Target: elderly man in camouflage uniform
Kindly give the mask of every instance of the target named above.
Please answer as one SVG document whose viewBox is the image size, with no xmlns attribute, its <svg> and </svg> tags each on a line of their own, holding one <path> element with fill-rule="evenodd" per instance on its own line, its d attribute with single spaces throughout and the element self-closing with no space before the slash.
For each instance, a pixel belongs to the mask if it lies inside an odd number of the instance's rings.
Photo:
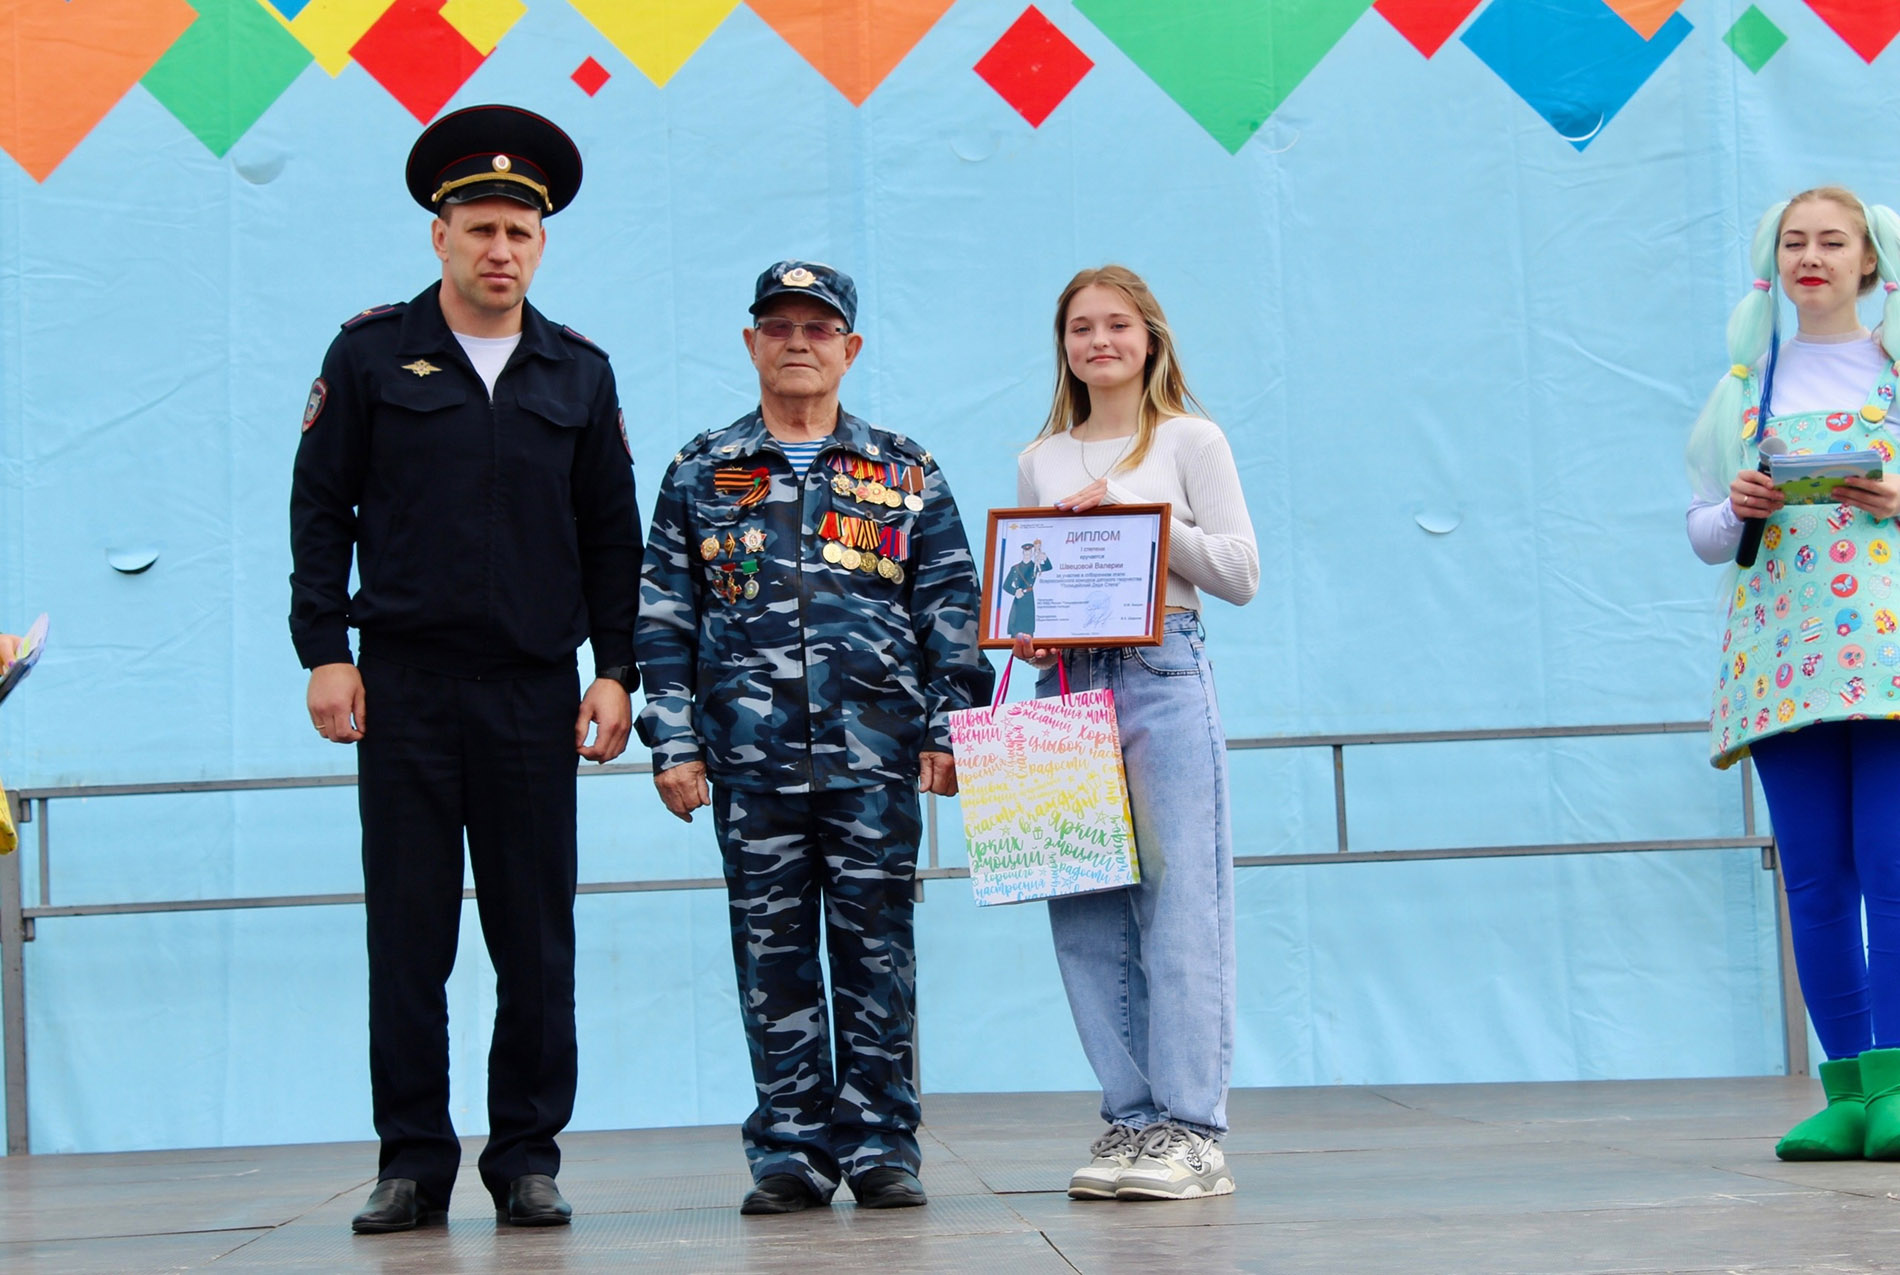
<svg viewBox="0 0 1900 1275">
<path fill-rule="evenodd" d="M 740 1207 L 747 1214 L 791 1212 L 827 1202 L 843 1179 L 862 1208 L 920 1206 L 917 1094 L 911 1080 L 914 1005 L 913 884 L 920 830 L 919 790 L 950 796 L 957 790 L 946 717 L 988 696 L 994 675 L 977 650 L 978 585 L 960 517 L 942 474 L 919 443 L 841 411 L 838 385 L 861 348 L 852 280 L 825 265 L 786 260 L 760 275 L 744 340 L 760 379 L 760 408 L 687 444 L 663 478 L 644 564 L 635 649 L 648 694 L 637 728 L 653 751 L 656 784 L 668 809 L 683 819 L 711 803 L 727 881 L 740 1000 L 759 1103 L 742 1130 L 755 1183 Z M 820 959 L 820 906 L 832 981 L 829 1025 Z"/>
</svg>

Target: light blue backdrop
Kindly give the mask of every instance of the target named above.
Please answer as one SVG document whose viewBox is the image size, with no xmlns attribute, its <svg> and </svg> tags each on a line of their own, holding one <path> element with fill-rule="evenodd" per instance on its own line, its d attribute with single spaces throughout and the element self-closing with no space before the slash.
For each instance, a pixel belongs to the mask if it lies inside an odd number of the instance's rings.
<svg viewBox="0 0 1900 1275">
<path fill-rule="evenodd" d="M 1747 282 L 1741 244 L 1761 206 L 1823 180 L 1893 199 L 1891 56 L 1867 66 L 1796 0 L 1761 4 L 1792 40 L 1757 76 L 1719 40 L 1744 6 L 1691 0 L 1689 36 L 1586 150 L 1569 145 L 1456 38 L 1429 61 L 1369 11 L 1239 153 L 1228 154 L 1068 3 L 1043 8 L 1097 65 L 1036 130 L 971 73 L 1017 5 L 959 2 L 859 109 L 742 6 L 659 91 L 561 2 L 542 0 L 450 104 L 515 100 L 571 130 L 589 165 L 580 201 L 552 221 L 535 303 L 613 352 L 645 508 L 674 449 L 754 402 L 739 336 L 756 271 L 788 254 L 833 261 L 859 280 L 866 350 L 844 389 L 849 409 L 923 437 L 948 472 L 974 535 L 985 507 L 1013 503 L 1014 455 L 1041 421 L 1052 379 L 1052 299 L 1075 268 L 1114 259 L 1143 271 L 1170 312 L 1193 388 L 1232 437 L 1261 543 L 1263 591 L 1245 610 L 1213 602 L 1206 616 L 1230 735 L 1641 721 L 1701 717 L 1714 653 L 1716 577 L 1686 549 L 1681 445 L 1698 402 L 1723 369 L 1722 323 Z M 354 66 L 333 80 L 313 65 L 222 160 L 136 87 L 43 184 L 0 162 L 0 621 L 54 616 L 47 660 L 0 715 L 0 769 L 11 786 L 349 771 L 351 755 L 312 737 L 287 631 L 286 482 L 308 383 L 339 320 L 431 280 L 426 221 L 399 186 L 416 121 Z M 1239 1085 L 1753 1074 L 1782 1067 L 1771 879 L 1752 852 L 1246 869 L 1239 874 L 1241 1021 Z M 42 921 L 28 955 L 34 1148 L 61 1151 L 369 1137 L 361 913 L 333 909 Z M 1739 783 L 1707 769 L 1700 737 L 1407 749 L 1351 755 L 1353 844 L 1360 848 L 1738 833 Z M 702 892 L 584 897 L 580 904 L 581 1128 L 738 1120 L 751 1101 L 720 896 Z M 123 799 L 56 805 L 56 903 L 358 888 L 353 793 L 327 790 L 266 796 Z M 919 918 L 925 1090 L 1089 1089 L 1038 908 L 976 910 L 960 883 L 931 883 Z M 717 875 L 709 825 L 677 826 L 641 779 L 582 783 L 582 879 Z M 1331 773 L 1323 752 L 1236 758 L 1236 846 L 1246 854 L 1330 849 Z M 457 1122 L 478 1132 L 492 988 L 471 911 L 452 997 Z M 565 78 L 589 50 L 616 75 L 593 99 Z M 107 552 L 148 546 L 160 555 L 145 575 L 115 574 Z"/>
</svg>

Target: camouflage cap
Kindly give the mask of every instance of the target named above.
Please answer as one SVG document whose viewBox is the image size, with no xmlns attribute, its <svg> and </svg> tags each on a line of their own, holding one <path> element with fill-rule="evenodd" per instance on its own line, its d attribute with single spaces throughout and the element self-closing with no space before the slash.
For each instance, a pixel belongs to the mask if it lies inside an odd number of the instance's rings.
<svg viewBox="0 0 1900 1275">
<path fill-rule="evenodd" d="M 855 285 L 848 275 L 821 263 L 796 260 L 782 260 L 767 268 L 758 278 L 750 311 L 756 317 L 766 302 L 780 296 L 803 296 L 820 302 L 836 310 L 843 319 L 847 330 L 854 330 L 857 299 Z"/>
</svg>

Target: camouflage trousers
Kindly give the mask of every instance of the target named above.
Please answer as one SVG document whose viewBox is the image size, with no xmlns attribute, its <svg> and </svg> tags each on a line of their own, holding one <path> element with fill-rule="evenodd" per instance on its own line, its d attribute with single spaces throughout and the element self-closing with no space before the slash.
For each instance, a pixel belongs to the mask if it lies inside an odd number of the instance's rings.
<svg viewBox="0 0 1900 1275">
<path fill-rule="evenodd" d="M 912 890 L 921 825 L 919 794 L 908 784 L 802 794 L 717 791 L 714 803 L 715 825 L 724 859 L 740 1005 L 759 1103 L 741 1130 L 753 1178 L 786 1173 L 804 1178 L 824 1197 L 870 1168 L 888 1165 L 918 1171 L 919 1104 L 912 1078 L 915 972 Z M 829 1014 L 821 955 L 821 905 L 824 947 L 830 972 Z"/>
</svg>

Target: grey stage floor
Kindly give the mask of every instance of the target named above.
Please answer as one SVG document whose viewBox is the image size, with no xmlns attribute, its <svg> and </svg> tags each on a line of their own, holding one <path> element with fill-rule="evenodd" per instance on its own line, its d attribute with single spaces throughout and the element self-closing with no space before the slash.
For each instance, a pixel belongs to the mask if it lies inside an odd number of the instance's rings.
<svg viewBox="0 0 1900 1275">
<path fill-rule="evenodd" d="M 1234 1094 L 1228 1153 L 1240 1186 L 1234 1197 L 1175 1204 L 1072 1203 L 1061 1190 L 1097 1124 L 1087 1094 L 928 1096 L 924 1178 L 933 1200 L 925 1209 L 860 1214 L 843 1195 L 832 1208 L 781 1218 L 741 1218 L 734 1207 L 748 1180 L 732 1127 L 569 1134 L 561 1182 L 579 1215 L 571 1229 L 498 1230 L 469 1166 L 448 1227 L 381 1237 L 352 1237 L 346 1225 L 369 1187 L 375 1149 L 363 1144 L 0 1159 L 0 1271 L 15 1275 L 188 1271 L 437 1273 L 646 1271 L 663 1272 L 1194 1272 L 1852 1272 L 1900 1270 L 1900 1164 L 1780 1164 L 1771 1153 L 1775 1136 L 1819 1103 L 1814 1082 L 1757 1077 L 1731 1080 L 1252 1090 Z"/>
</svg>

